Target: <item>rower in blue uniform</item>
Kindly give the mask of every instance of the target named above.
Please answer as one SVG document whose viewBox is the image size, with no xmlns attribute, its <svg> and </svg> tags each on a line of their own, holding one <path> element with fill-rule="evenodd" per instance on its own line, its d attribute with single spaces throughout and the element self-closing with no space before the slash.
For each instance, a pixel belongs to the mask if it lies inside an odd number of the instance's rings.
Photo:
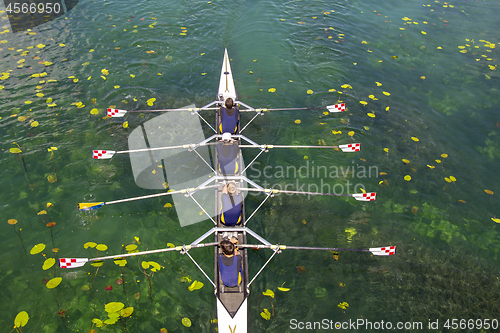
<svg viewBox="0 0 500 333">
<path fill-rule="evenodd" d="M 222 253 L 219 258 L 219 263 L 220 273 L 221 279 L 224 285 L 228 287 L 234 287 L 238 286 L 241 282 L 242 262 L 242 257 L 236 249 L 234 244 L 230 241 L 225 239 L 220 242 Z"/>
<path fill-rule="evenodd" d="M 221 122 L 219 128 L 220 134 L 227 133 L 236 134 L 238 130 L 238 113 L 239 111 L 235 105 L 232 98 L 227 98 L 224 106 L 220 108 L 220 112 Z"/>
<path fill-rule="evenodd" d="M 220 219 L 221 223 L 227 226 L 231 226 L 240 225 L 242 221 L 242 215 L 243 199 L 241 195 L 237 192 L 236 185 L 232 182 L 226 185 L 222 190 L 221 198 Z"/>
<path fill-rule="evenodd" d="M 219 172 L 223 175 L 233 175 L 237 173 L 239 169 L 238 161 L 240 149 L 237 142 L 232 142 L 231 139 L 230 133 L 224 133 L 222 137 L 222 141 L 217 145 L 218 163 L 217 168 Z"/>
</svg>

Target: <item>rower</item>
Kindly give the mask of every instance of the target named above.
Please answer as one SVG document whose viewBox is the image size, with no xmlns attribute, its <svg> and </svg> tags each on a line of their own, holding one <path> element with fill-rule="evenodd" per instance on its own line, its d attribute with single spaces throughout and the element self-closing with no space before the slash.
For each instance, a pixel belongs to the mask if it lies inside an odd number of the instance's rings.
<svg viewBox="0 0 500 333">
<path fill-rule="evenodd" d="M 242 262 L 242 256 L 235 251 L 235 245 L 230 241 L 225 239 L 220 242 L 222 253 L 219 258 L 219 266 L 220 276 L 223 283 L 226 287 L 234 287 L 238 286 L 241 282 Z"/>
<path fill-rule="evenodd" d="M 231 139 L 231 133 L 224 133 L 222 136 L 222 143 L 217 145 L 218 163 L 217 168 L 219 172 L 223 175 L 228 175 L 237 174 L 239 167 L 238 160 L 240 149 L 237 142 L 233 142 Z"/>
<path fill-rule="evenodd" d="M 238 110 L 234 103 L 232 98 L 226 98 L 225 105 L 221 107 L 219 111 L 220 113 L 221 122 L 219 126 L 219 130 L 220 134 L 227 133 L 236 134 L 238 130 Z"/>
<path fill-rule="evenodd" d="M 227 226 L 231 226 L 240 225 L 242 220 L 242 213 L 243 199 L 241 195 L 237 191 L 236 186 L 234 182 L 230 182 L 225 186 L 223 187 L 221 197 L 220 219 L 221 223 Z"/>
</svg>

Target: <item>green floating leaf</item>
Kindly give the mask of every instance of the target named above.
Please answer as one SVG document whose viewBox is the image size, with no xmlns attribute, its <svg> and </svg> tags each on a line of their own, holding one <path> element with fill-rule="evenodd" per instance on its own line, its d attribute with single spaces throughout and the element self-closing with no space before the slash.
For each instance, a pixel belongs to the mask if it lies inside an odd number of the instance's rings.
<svg viewBox="0 0 500 333">
<path fill-rule="evenodd" d="M 121 310 L 124 308 L 124 304 L 120 302 L 111 302 L 105 305 L 105 311 L 109 313 L 112 312 L 116 312 Z"/>
<path fill-rule="evenodd" d="M 47 282 L 46 286 L 48 289 L 52 289 L 58 286 L 62 280 L 62 278 L 60 277 L 55 277 Z"/>
<path fill-rule="evenodd" d="M 31 249 L 30 254 L 35 255 L 33 254 L 37 254 L 41 252 L 45 249 L 45 244 L 41 243 L 36 245 Z"/>
<path fill-rule="evenodd" d="M 182 318 L 182 321 L 181 321 L 184 326 L 187 327 L 191 327 L 192 324 L 190 319 L 186 317 Z"/>
<path fill-rule="evenodd" d="M 24 327 L 27 323 L 29 319 L 29 316 L 27 312 L 25 311 L 20 311 L 15 318 L 14 323 L 16 328 Z"/>
</svg>

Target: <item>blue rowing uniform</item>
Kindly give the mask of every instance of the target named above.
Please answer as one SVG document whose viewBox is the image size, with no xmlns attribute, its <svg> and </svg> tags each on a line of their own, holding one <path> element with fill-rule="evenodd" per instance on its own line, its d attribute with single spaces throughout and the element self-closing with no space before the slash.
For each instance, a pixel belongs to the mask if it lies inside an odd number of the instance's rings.
<svg viewBox="0 0 500 333">
<path fill-rule="evenodd" d="M 241 274 L 242 266 L 238 267 L 238 261 L 241 262 L 241 260 L 237 260 L 242 257 L 239 255 L 226 259 L 233 259 L 231 266 L 226 266 L 223 262 L 223 254 L 221 254 L 219 258 L 219 262 L 220 274 L 223 284 L 228 287 L 233 287 L 238 286 L 241 280 Z"/>
<path fill-rule="evenodd" d="M 218 160 L 218 165 L 217 167 L 219 172 L 224 175 L 232 175 L 237 173 L 239 168 L 238 163 L 238 156 L 240 149 L 237 143 L 231 144 L 220 144 L 217 146 Z"/>
<path fill-rule="evenodd" d="M 220 133 L 227 133 L 236 134 L 238 130 L 238 110 L 235 106 L 233 109 L 234 113 L 230 116 L 226 111 L 226 107 L 222 107 L 221 116 L 221 123 L 219 127 Z"/>
<path fill-rule="evenodd" d="M 223 193 L 221 196 L 221 204 L 220 219 L 221 223 L 227 226 L 232 226 L 241 224 L 242 218 L 242 212 L 243 200 L 240 194 L 238 194 L 231 196 L 229 194 Z"/>
</svg>

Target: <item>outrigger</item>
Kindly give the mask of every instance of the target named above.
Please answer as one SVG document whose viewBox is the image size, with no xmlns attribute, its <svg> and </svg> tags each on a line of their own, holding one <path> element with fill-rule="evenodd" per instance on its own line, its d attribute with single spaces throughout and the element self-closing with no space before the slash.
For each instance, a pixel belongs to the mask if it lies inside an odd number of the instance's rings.
<svg viewBox="0 0 500 333">
<path fill-rule="evenodd" d="M 194 108 L 128 111 L 116 109 L 108 109 L 108 116 L 113 117 L 122 117 L 129 112 L 152 112 L 165 111 L 195 113 L 216 133 L 202 142 L 162 147 L 150 147 L 123 151 L 93 150 L 93 159 L 108 159 L 116 154 L 127 153 L 151 152 L 159 150 L 184 149 L 195 152 L 199 157 L 204 158 L 196 151 L 200 147 L 215 145 L 214 168 L 210 167 L 214 174 L 198 186 L 143 196 L 106 202 L 90 203 L 79 203 L 79 210 L 92 210 L 106 205 L 163 196 L 181 194 L 192 199 L 196 204 L 215 225 L 191 244 L 162 249 L 95 258 L 60 258 L 60 268 L 76 268 L 90 262 L 172 251 L 177 251 L 188 256 L 213 286 L 217 304 L 218 332 L 223 333 L 247 332 L 247 301 L 251 285 L 275 255 L 286 249 L 344 251 L 354 251 L 369 252 L 374 255 L 383 256 L 395 254 L 396 246 L 390 246 L 364 249 L 342 248 L 304 247 L 280 245 L 274 245 L 250 229 L 247 224 L 265 202 L 276 194 L 288 193 L 316 195 L 349 196 L 360 201 L 374 201 L 377 193 L 337 194 L 268 189 L 262 187 L 246 177 L 245 170 L 263 153 L 272 148 L 335 148 L 344 152 L 355 152 L 360 150 L 360 143 L 335 146 L 293 146 L 258 144 L 240 133 L 258 116 L 266 111 L 277 110 L 302 110 L 310 108 L 255 109 L 237 99 L 229 57 L 225 49 L 217 97 L 215 101 L 208 104 L 201 108 Z M 240 223 L 232 226 L 225 225 L 223 220 L 222 199 L 224 189 L 231 182 L 241 194 L 253 191 L 264 193 L 266 197 L 247 219 L 245 212 L 244 199 L 240 199 L 241 209 Z M 241 282 L 235 287 L 226 287 L 222 281 L 220 273 L 220 259 L 221 254 L 220 241 L 233 235 L 237 240 L 237 247 L 242 257 Z M 227 98 L 233 99 L 239 108 L 237 116 L 237 127 L 233 133 L 221 133 L 221 109 Z M 214 280 L 210 278 L 189 253 L 192 248 L 214 246 Z M 273 249 L 273 253 L 251 280 L 248 274 L 248 247 Z M 196 192 L 207 189 L 215 189 L 215 212 L 211 215 L 193 196 Z M 244 169 L 241 148 L 256 148 L 261 150 L 256 157 Z M 198 113 L 205 110 L 215 110 L 215 128 Z M 255 112 L 254 117 L 241 129 L 240 112 Z M 345 103 L 325 107 L 331 112 L 345 112 Z M 230 152 L 230 165 L 222 163 L 222 154 L 226 155 Z M 247 239 L 248 234 L 261 244 L 248 244 Z M 205 239 L 214 236 L 214 242 L 202 243 Z M 241 144 L 244 140 L 249 144 Z M 205 164 L 211 165 L 205 160 Z"/>
</svg>

